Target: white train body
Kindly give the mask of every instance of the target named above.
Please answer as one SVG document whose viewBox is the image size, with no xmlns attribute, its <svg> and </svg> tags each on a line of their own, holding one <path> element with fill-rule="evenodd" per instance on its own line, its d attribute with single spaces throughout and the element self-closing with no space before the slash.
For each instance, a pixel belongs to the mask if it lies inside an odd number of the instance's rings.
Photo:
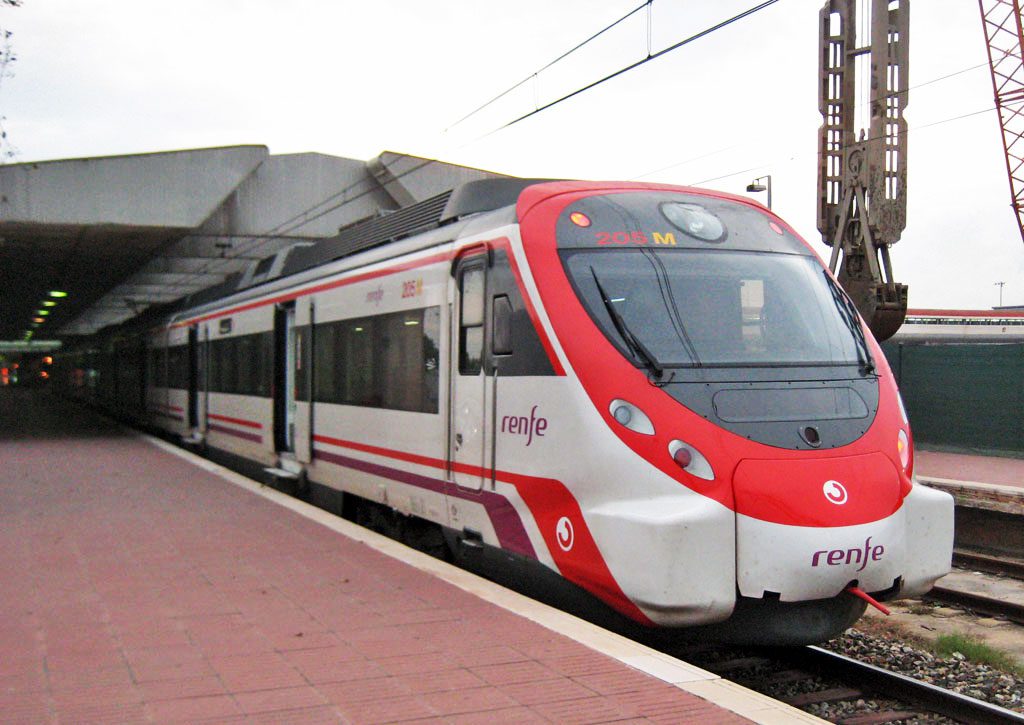
<svg viewBox="0 0 1024 725">
<path fill-rule="evenodd" d="M 949 569 L 952 541 L 952 500 L 913 483 L 909 430 L 891 374 L 874 339 L 852 330 L 830 333 L 831 365 L 817 359 L 760 365 L 675 364 L 638 315 L 608 285 L 633 290 L 618 261 L 599 270 L 600 254 L 615 253 L 665 288 L 676 283 L 667 254 L 737 254 L 747 261 L 783 257 L 785 265 L 821 269 L 819 259 L 780 219 L 745 200 L 695 190 L 635 184 L 602 185 L 565 182 L 530 186 L 512 198 L 518 204 L 467 216 L 405 239 L 370 248 L 179 312 L 147 333 L 147 421 L 171 434 L 437 525 L 464 544 L 499 550 L 558 574 L 628 617 L 648 625 L 676 627 L 723 623 L 726 636 L 753 641 L 814 641 L 848 625 L 864 608 L 851 587 L 884 599 L 920 594 Z M 766 332 L 770 278 L 742 298 L 740 343 Z M 684 215 L 709 210 L 730 230 L 710 241 L 658 215 L 677 202 Z M 805 301 L 832 328 L 847 313 L 837 298 Z M 680 339 L 696 352 L 700 333 L 695 322 Z M 800 271 L 816 290 L 835 282 Z"/>
</svg>

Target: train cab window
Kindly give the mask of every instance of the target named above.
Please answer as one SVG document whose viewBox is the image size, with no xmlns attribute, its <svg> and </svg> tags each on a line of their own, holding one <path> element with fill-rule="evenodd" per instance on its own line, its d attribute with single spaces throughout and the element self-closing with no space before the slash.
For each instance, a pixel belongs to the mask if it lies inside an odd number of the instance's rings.
<svg viewBox="0 0 1024 725">
<path fill-rule="evenodd" d="M 483 331 L 484 319 L 484 302 L 485 280 L 483 266 L 472 266 L 463 270 L 460 276 L 460 297 L 459 372 L 464 375 L 476 375 L 481 371 L 482 365 L 484 335 Z"/>
<path fill-rule="evenodd" d="M 704 366 L 857 365 L 860 358 L 855 335 L 817 259 L 803 255 L 734 251 L 696 251 L 602 250 L 573 252 L 565 255 L 567 271 L 591 316 L 608 338 L 638 364 L 659 368 Z"/>
</svg>

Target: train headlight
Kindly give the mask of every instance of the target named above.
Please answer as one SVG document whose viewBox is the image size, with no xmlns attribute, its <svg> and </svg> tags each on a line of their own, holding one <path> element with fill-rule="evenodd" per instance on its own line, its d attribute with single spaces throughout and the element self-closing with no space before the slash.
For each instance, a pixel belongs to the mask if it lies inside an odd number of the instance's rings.
<svg viewBox="0 0 1024 725">
<path fill-rule="evenodd" d="M 909 426 L 909 420 L 903 400 L 901 394 L 897 391 L 897 400 L 900 414 L 904 424 Z"/>
<path fill-rule="evenodd" d="M 690 474 L 701 479 L 711 481 L 715 478 L 712 467 L 704 456 L 694 447 L 680 440 L 673 440 L 669 445 L 669 453 L 673 460 L 684 470 Z"/>
<path fill-rule="evenodd" d="M 615 399 L 610 403 L 609 410 L 613 418 L 621 425 L 635 432 L 647 435 L 653 435 L 655 431 L 653 424 L 647 415 L 635 405 L 620 399 Z"/>
<path fill-rule="evenodd" d="M 901 464 L 905 471 L 909 472 L 911 460 L 911 456 L 909 438 L 906 432 L 902 429 L 898 432 L 897 443 L 897 447 Z"/>
</svg>

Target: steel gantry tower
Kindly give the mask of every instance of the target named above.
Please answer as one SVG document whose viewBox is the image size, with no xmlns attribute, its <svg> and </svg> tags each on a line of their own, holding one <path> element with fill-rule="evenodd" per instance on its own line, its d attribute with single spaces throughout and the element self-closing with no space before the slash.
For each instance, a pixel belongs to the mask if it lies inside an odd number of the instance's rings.
<svg viewBox="0 0 1024 725">
<path fill-rule="evenodd" d="M 827 0 L 820 13 L 820 49 L 819 108 L 824 119 L 819 134 L 818 227 L 824 242 L 832 247 L 830 266 L 879 341 L 896 333 L 906 316 L 907 286 L 894 281 L 888 247 L 898 241 L 906 223 L 907 141 L 903 112 L 907 104 L 909 21 L 909 0 Z"/>
</svg>

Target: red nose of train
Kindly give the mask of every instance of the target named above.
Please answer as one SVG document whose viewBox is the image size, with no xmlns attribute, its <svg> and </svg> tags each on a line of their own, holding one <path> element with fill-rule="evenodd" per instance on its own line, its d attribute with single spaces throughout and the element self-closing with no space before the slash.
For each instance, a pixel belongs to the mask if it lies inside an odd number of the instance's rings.
<svg viewBox="0 0 1024 725">
<path fill-rule="evenodd" d="M 737 583 L 742 595 L 757 598 L 770 593 L 785 601 L 832 598 L 851 585 L 868 592 L 894 590 L 905 571 L 906 533 L 903 487 L 899 470 L 885 454 L 874 453 L 813 459 L 773 460 L 744 460 L 738 465 L 734 478 L 737 543 Z"/>
<path fill-rule="evenodd" d="M 737 514 L 768 522 L 796 526 L 835 527 L 864 524 L 891 516 L 900 506 L 902 500 L 900 477 L 892 462 L 880 453 L 820 459 L 774 460 L 744 460 L 737 466 L 734 477 L 734 491 Z"/>
</svg>

